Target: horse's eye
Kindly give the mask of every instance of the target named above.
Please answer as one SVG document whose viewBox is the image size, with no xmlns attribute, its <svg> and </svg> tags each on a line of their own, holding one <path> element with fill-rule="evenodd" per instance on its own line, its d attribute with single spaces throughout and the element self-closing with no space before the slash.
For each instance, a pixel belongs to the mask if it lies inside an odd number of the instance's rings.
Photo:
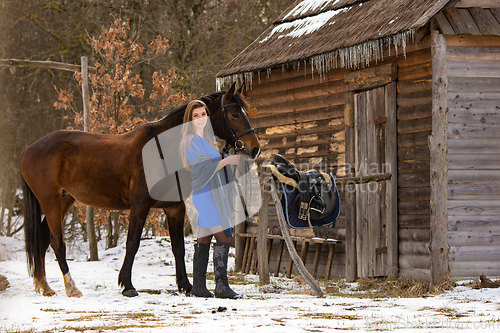
<svg viewBox="0 0 500 333">
<path fill-rule="evenodd" d="M 238 119 L 240 115 L 237 113 L 233 113 L 232 116 L 233 118 Z"/>
</svg>

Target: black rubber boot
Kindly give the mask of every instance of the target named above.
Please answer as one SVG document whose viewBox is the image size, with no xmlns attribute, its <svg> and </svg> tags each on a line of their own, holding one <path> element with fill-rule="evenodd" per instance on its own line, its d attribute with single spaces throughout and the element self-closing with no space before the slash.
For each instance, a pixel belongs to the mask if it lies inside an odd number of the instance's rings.
<svg viewBox="0 0 500 333">
<path fill-rule="evenodd" d="M 192 296 L 208 298 L 213 298 L 214 296 L 206 287 L 206 277 L 207 267 L 209 255 L 210 245 L 198 243 L 194 245 L 195 250 L 193 262 L 193 284 L 191 292 L 190 291 L 189 296 Z"/>
<path fill-rule="evenodd" d="M 218 243 L 220 242 L 214 244 L 213 263 L 214 261 L 214 272 L 216 285 L 215 292 L 215 297 L 220 298 L 228 298 L 232 299 L 241 298 L 241 296 L 232 290 L 228 285 L 227 270 L 228 257 L 230 244 L 228 243 Z"/>
</svg>

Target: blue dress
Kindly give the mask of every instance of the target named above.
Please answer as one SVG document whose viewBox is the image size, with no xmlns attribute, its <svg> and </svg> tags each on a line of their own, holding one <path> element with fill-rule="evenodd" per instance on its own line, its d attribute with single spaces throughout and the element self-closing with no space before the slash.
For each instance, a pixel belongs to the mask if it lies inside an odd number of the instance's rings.
<svg viewBox="0 0 500 333">
<path fill-rule="evenodd" d="M 221 219 L 214 201 L 212 195 L 209 184 L 206 184 L 199 192 L 193 192 L 192 198 L 194 206 L 198 212 L 198 218 L 197 225 L 201 228 L 210 228 L 222 225 Z M 218 163 L 220 160 L 220 152 L 212 147 L 207 140 L 197 135 L 193 135 L 191 149 L 186 146 L 186 154 L 191 164 L 192 164 L 195 157 L 200 154 L 207 154 L 213 161 Z"/>
</svg>

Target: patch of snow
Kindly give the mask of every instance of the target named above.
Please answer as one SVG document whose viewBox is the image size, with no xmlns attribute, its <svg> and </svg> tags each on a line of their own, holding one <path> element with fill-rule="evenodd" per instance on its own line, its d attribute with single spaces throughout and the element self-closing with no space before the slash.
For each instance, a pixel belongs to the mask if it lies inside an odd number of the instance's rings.
<svg viewBox="0 0 500 333">
<path fill-rule="evenodd" d="M 257 275 L 249 274 L 242 276 L 243 284 L 232 284 L 233 289 L 246 297 L 236 300 L 193 298 L 178 293 L 175 280 L 175 267 L 169 238 L 161 237 L 142 240 L 134 263 L 132 275 L 134 285 L 139 290 L 140 296 L 133 298 L 123 298 L 117 285 L 118 274 L 125 252 L 124 244 L 109 250 L 100 249 L 100 262 L 88 262 L 85 255 L 86 243 L 75 244 L 74 258 L 69 264 L 72 275 L 78 287 L 83 293 L 83 297 L 78 299 L 69 298 L 65 295 L 62 277 L 57 262 L 52 255 L 47 257 L 47 281 L 59 295 L 48 298 L 35 293 L 27 271 L 22 237 L 16 238 L 0 237 L 1 249 L 8 251 L 9 260 L 0 262 L 0 273 L 8 278 L 11 287 L 0 293 L 0 332 L 136 332 L 209 332 L 219 333 L 223 331 L 258 332 L 322 332 L 338 330 L 348 330 L 354 332 L 380 331 L 415 332 L 426 331 L 453 332 L 471 330 L 475 332 L 492 332 L 500 330 L 500 289 L 472 289 L 465 281 L 453 290 L 436 296 L 417 298 L 369 298 L 353 297 L 352 291 L 357 287 L 356 283 L 346 283 L 339 294 L 319 298 L 312 296 L 308 287 L 292 279 L 270 276 L 271 284 L 261 286 Z M 193 247 L 195 239 L 187 236 L 185 258 L 188 275 L 192 270 Z M 234 249 L 231 247 L 229 267 L 234 270 Z M 215 284 L 213 279 L 207 278 L 207 287 L 213 291 Z M 213 267 L 210 259 L 208 273 L 213 272 Z"/>
<path fill-rule="evenodd" d="M 287 14 L 284 19 L 285 20 L 290 17 L 299 16 L 300 16 L 309 11 L 313 11 L 319 8 L 320 9 L 324 7 L 328 4 L 332 2 L 331 0 L 305 0 L 301 2 Z M 335 0 L 332 5 L 338 2 L 340 0 Z"/>
</svg>

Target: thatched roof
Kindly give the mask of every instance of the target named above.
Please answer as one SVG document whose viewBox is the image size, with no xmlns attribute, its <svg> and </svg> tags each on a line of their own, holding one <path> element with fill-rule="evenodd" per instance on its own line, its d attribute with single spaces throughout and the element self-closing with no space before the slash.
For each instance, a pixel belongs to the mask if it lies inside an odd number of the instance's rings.
<svg viewBox="0 0 500 333">
<path fill-rule="evenodd" d="M 269 69 L 286 64 L 300 65 L 310 63 L 318 68 L 322 66 L 341 67 L 359 67 L 363 61 L 378 59 L 382 46 L 388 44 L 393 45 L 393 49 L 399 47 L 399 52 L 413 36 L 413 32 L 424 25 L 450 1 L 448 0 L 297 0 L 262 34 L 217 74 L 218 78 L 234 79 L 233 75 L 246 78 L 254 72 Z"/>
</svg>

